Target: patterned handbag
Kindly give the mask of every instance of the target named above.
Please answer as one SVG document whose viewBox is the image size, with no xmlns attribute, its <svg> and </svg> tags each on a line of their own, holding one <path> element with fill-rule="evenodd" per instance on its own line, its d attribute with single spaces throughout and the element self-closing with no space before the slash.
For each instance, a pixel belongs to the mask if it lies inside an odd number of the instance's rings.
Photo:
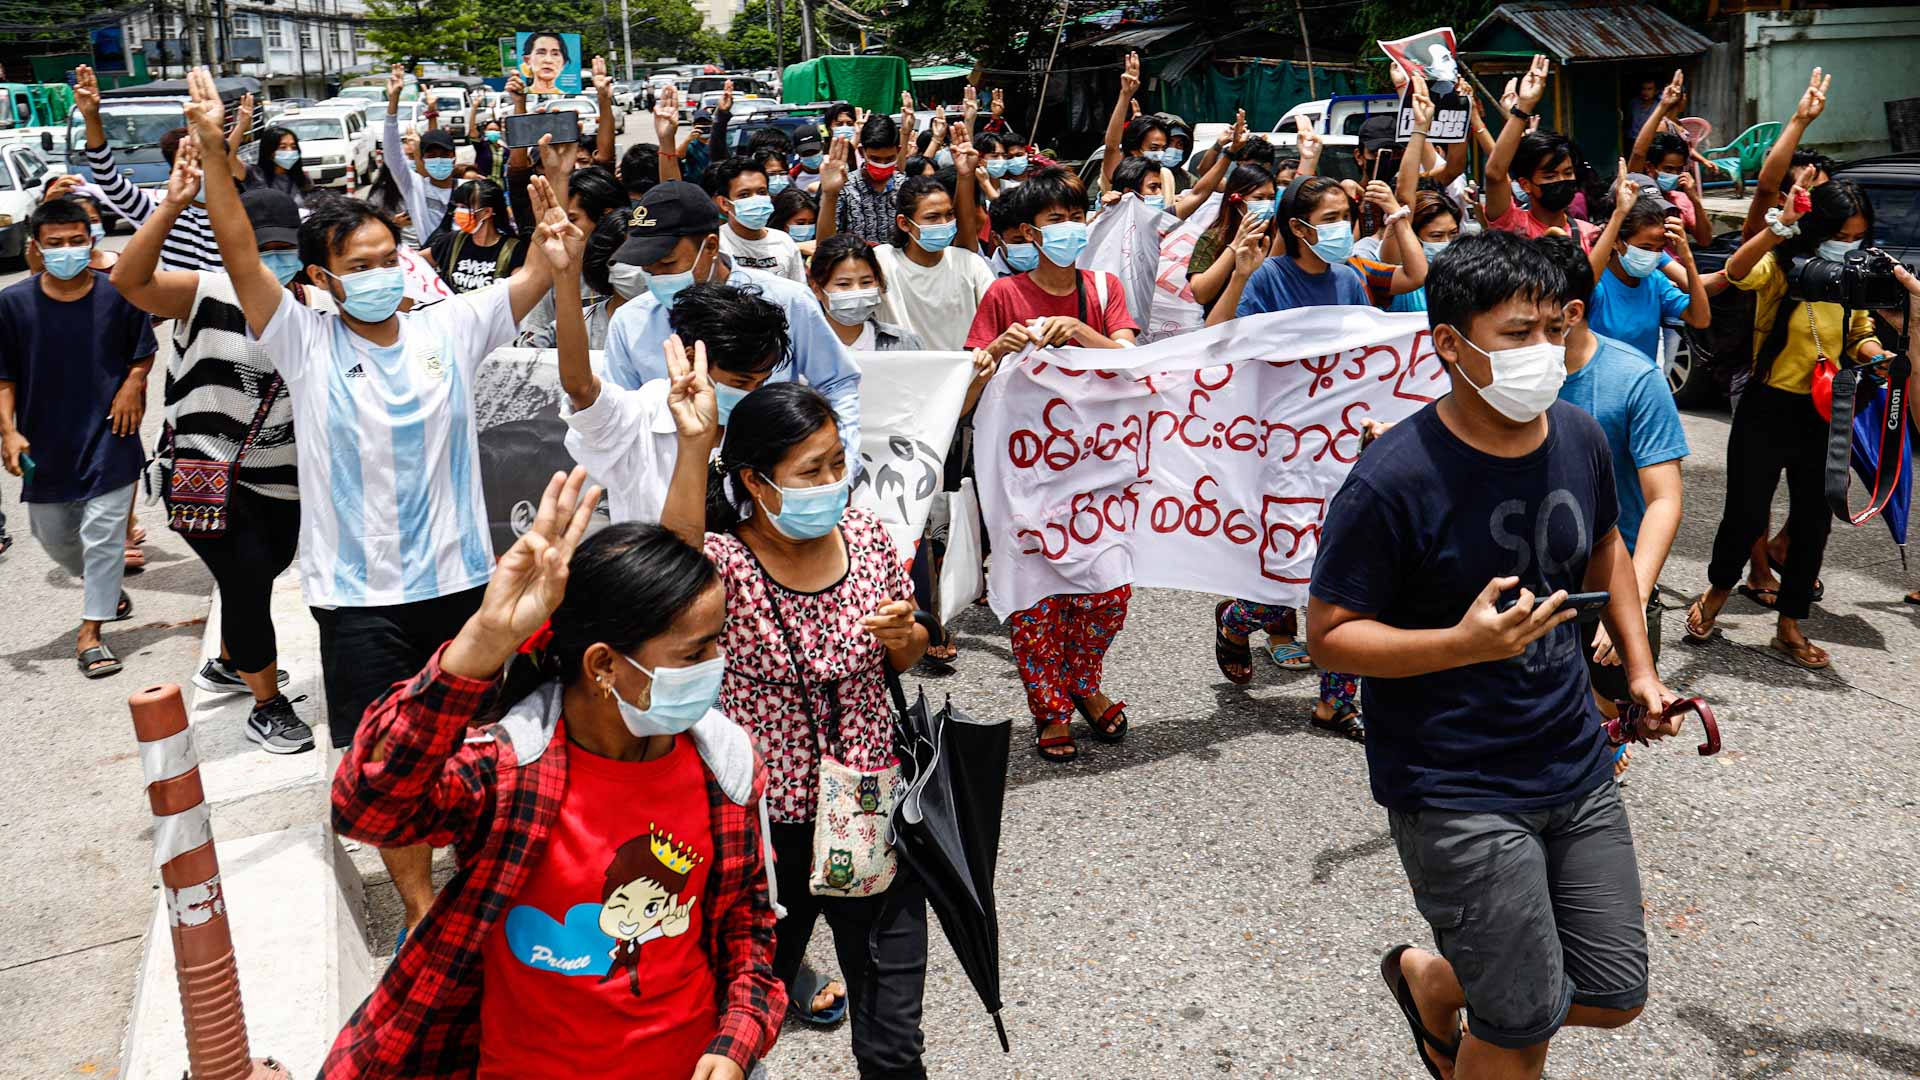
<svg viewBox="0 0 1920 1080">
<path fill-rule="evenodd" d="M 224 462 L 176 457 L 169 472 L 164 495 L 170 528 L 183 535 L 210 539 L 224 536 L 227 529 L 227 507 L 238 466 L 256 437 L 284 386 L 281 376 L 275 375 L 233 460 Z"/>
<path fill-rule="evenodd" d="M 882 769 L 865 772 L 845 764 L 837 696 L 829 694 L 830 719 L 826 729 L 827 751 L 819 757 L 809 892 L 814 895 L 847 898 L 871 897 L 888 890 L 898 871 L 898 857 L 888 839 L 889 827 L 903 781 L 898 761 Z M 762 568 L 770 607 L 795 672 L 796 684 L 812 730 L 819 731 L 801 662 L 801 654 L 774 599 L 773 584 Z"/>
</svg>

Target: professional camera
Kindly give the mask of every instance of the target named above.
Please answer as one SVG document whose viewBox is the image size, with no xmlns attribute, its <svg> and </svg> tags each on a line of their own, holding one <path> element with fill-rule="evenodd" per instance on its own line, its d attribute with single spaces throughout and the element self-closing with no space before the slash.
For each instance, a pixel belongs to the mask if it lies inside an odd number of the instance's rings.
<svg viewBox="0 0 1920 1080">
<path fill-rule="evenodd" d="M 1908 293 L 1894 276 L 1895 260 L 1879 249 L 1855 249 L 1839 261 L 1811 257 L 1796 261 L 1788 271 L 1789 294 L 1798 301 L 1837 304 L 1855 310 L 1906 308 Z"/>
</svg>

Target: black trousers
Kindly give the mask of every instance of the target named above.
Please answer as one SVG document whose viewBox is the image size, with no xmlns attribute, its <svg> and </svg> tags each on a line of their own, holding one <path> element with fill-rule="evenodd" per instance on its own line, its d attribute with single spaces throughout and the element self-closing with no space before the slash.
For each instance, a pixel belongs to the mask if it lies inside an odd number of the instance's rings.
<svg viewBox="0 0 1920 1080">
<path fill-rule="evenodd" d="M 853 1051 L 861 1080 L 926 1080 L 921 1022 L 928 951 L 928 921 L 924 886 L 903 866 L 891 887 L 879 896 L 857 899 L 814 896 L 808 888 L 814 829 L 811 823 L 772 823 L 771 833 L 779 898 L 788 915 L 776 924 L 774 971 L 789 986 L 797 974 L 817 917 L 826 916 L 848 996 Z M 803 1010 L 811 1003 L 796 1002 Z"/>
<path fill-rule="evenodd" d="M 1789 498 L 1788 531 L 1790 543 L 1777 604 L 1778 613 L 1797 620 L 1807 618 L 1833 520 L 1824 495 L 1824 473 L 1828 427 L 1807 395 L 1788 392 L 1754 381 L 1746 387 L 1734 415 L 1727 450 L 1726 501 L 1713 546 L 1708 578 L 1714 587 L 1725 589 L 1738 585 L 1755 541 L 1766 535 L 1771 504 L 1782 471 L 1786 474 Z"/>
<path fill-rule="evenodd" d="M 214 576 L 221 598 L 221 636 L 234 669 L 250 674 L 265 669 L 277 660 L 277 638 L 271 616 L 271 594 L 275 578 L 292 563 L 299 538 L 300 507 L 297 500 L 270 498 L 237 485 L 232 488 L 227 502 L 228 528 L 221 537 L 182 536 Z"/>
<path fill-rule="evenodd" d="M 481 603 L 484 585 L 461 592 L 406 604 L 370 607 L 310 608 L 319 628 L 323 683 L 327 697 L 329 732 L 333 747 L 350 747 L 365 710 L 395 683 L 416 675 L 440 646 L 453 638 Z"/>
</svg>

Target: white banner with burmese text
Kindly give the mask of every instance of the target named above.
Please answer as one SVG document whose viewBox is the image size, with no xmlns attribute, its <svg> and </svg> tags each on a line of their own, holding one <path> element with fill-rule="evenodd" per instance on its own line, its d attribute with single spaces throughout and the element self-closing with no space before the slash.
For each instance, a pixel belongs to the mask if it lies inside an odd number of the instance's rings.
<svg viewBox="0 0 1920 1080">
<path fill-rule="evenodd" d="M 1005 364 L 984 393 L 976 417 L 976 458 L 991 561 L 989 602 L 1002 619 L 1049 595 L 1095 593 L 1126 584 L 1178 588 L 1294 606 L 1304 604 L 1325 509 L 1360 452 L 1362 421 L 1399 422 L 1448 390 L 1448 379 L 1430 341 L 1424 314 L 1392 314 L 1365 307 L 1316 307 L 1242 318 L 1130 350 L 1043 350 Z"/>
</svg>

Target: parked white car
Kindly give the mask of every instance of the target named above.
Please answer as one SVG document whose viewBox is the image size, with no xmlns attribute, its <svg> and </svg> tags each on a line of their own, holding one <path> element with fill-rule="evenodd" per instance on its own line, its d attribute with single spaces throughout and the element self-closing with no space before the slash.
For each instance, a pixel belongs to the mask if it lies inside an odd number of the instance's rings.
<svg viewBox="0 0 1920 1080">
<path fill-rule="evenodd" d="M 39 203 L 42 190 L 53 170 L 38 146 L 21 140 L 0 144 L 0 198 L 0 259 L 16 259 L 24 256 L 28 233 L 28 218 Z"/>
<path fill-rule="evenodd" d="M 423 100 L 431 102 L 438 111 L 440 126 L 452 133 L 457 141 L 468 136 L 466 129 L 467 117 L 470 102 L 467 92 L 460 87 L 440 86 L 427 88 L 422 95 Z"/>
<path fill-rule="evenodd" d="M 583 141 L 597 139 L 599 108 L 598 102 L 589 98 L 577 97 L 559 99 L 546 103 L 542 110 L 548 112 L 563 111 L 572 111 L 580 114 L 579 123 L 580 134 Z"/>
<path fill-rule="evenodd" d="M 377 138 L 360 109 L 349 105 L 333 107 L 318 106 L 290 111 L 279 119 L 278 125 L 290 131 L 299 141 L 302 154 L 302 166 L 309 179 L 317 186 L 343 188 L 354 187 L 370 178 L 373 167 L 373 151 Z"/>
</svg>

